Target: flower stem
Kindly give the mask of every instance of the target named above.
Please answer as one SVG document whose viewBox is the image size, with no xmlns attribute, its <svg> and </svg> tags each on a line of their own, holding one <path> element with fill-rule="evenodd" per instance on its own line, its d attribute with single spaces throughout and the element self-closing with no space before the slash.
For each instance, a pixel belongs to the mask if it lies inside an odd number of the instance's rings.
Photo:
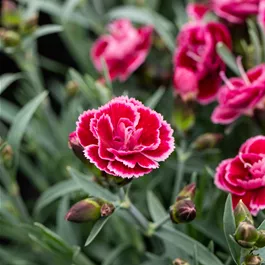
<svg viewBox="0 0 265 265">
<path fill-rule="evenodd" d="M 147 220 L 139 210 L 130 202 L 130 204 L 128 208 L 127 208 L 129 212 L 139 224 L 142 228 L 146 230 L 148 227 L 148 222 Z"/>
<path fill-rule="evenodd" d="M 161 219 L 161 220 L 156 223 L 153 224 L 153 229 L 156 230 L 157 230 L 170 220 L 170 215 L 166 215 L 166 216 Z"/>
<path fill-rule="evenodd" d="M 175 180 L 172 196 L 172 202 L 174 202 L 176 197 L 180 190 L 181 184 L 183 180 L 185 171 L 184 172 L 185 167 L 185 163 L 188 157 L 186 153 L 184 151 L 185 146 L 185 142 L 182 142 L 182 150 L 181 150 L 177 153 L 178 155 L 178 159 L 176 175 Z"/>
</svg>

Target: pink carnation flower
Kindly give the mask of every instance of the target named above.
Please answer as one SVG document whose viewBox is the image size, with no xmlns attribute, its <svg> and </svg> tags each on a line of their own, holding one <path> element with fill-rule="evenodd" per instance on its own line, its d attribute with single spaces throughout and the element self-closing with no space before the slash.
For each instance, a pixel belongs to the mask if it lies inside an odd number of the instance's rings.
<svg viewBox="0 0 265 265">
<path fill-rule="evenodd" d="M 223 76 L 225 80 L 225 85 L 221 88 L 219 93 L 218 98 L 219 105 L 215 109 L 213 113 L 211 118 L 214 123 L 224 124 L 228 124 L 234 121 L 242 115 L 252 115 L 255 108 L 265 108 L 265 64 L 262 64 L 244 73 L 242 66 L 240 66 L 242 77 L 232 78 L 228 80 Z"/>
<path fill-rule="evenodd" d="M 219 56 L 216 51 L 216 44 L 219 42 L 223 42 L 231 49 L 231 38 L 227 29 L 223 24 L 215 22 L 204 23 L 203 21 L 197 21 L 186 24 L 181 30 L 177 39 L 177 48 L 174 57 L 174 86 L 176 91 L 182 98 L 184 100 L 196 99 L 200 104 L 207 104 L 214 100 L 221 84 L 221 79 L 219 76 L 219 72 L 225 69 L 225 65 Z"/>
<path fill-rule="evenodd" d="M 253 215 L 257 215 L 259 211 L 265 209 L 265 136 L 256 136 L 246 141 L 241 147 L 238 155 L 234 158 L 222 161 L 216 170 L 215 183 L 217 187 L 232 194 L 233 205 L 234 209 L 240 200 L 244 200 L 243 201 L 249 209 Z"/>
<path fill-rule="evenodd" d="M 259 11 L 258 20 L 263 30 L 265 31 L 265 0 L 261 0 L 259 6 Z"/>
<path fill-rule="evenodd" d="M 216 14 L 220 17 L 232 23 L 234 23 L 239 24 L 244 22 L 249 16 L 258 14 L 258 7 L 260 0 L 211 0 L 211 7 Z"/>
<path fill-rule="evenodd" d="M 91 56 L 94 64 L 96 68 L 99 72 L 102 72 L 102 58 L 104 58 L 108 68 L 111 80 L 118 78 L 122 81 L 125 81 L 145 60 L 151 46 L 151 38 L 153 27 L 151 26 L 147 26 L 137 29 L 133 26 L 129 20 L 125 19 L 120 19 L 115 21 L 108 25 L 108 29 L 110 34 L 101 36 L 102 37 L 98 38 L 92 47 L 91 52 Z"/>
<path fill-rule="evenodd" d="M 144 175 L 159 167 L 158 162 L 163 161 L 171 154 L 174 149 L 174 144 L 173 131 L 170 126 L 163 118 L 160 114 L 152 110 L 133 98 L 123 97 L 124 96 L 115 98 L 105 105 L 96 110 L 89 110 L 80 115 L 77 123 L 76 134 L 70 134 L 70 140 L 74 138 L 76 145 L 81 144 L 85 158 L 95 165 L 101 170 L 112 175 L 127 178 L 139 177 Z"/>
<path fill-rule="evenodd" d="M 199 20 L 203 19 L 204 15 L 210 10 L 208 6 L 204 4 L 195 3 L 191 3 L 189 4 L 188 4 L 187 8 L 186 12 L 187 10 L 188 17 L 192 18 L 194 20 Z"/>
</svg>

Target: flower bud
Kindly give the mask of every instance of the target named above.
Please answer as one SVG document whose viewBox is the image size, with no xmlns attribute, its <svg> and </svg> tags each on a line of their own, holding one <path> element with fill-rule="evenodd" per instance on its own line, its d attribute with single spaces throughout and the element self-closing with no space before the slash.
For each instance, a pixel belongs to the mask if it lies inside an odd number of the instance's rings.
<svg viewBox="0 0 265 265">
<path fill-rule="evenodd" d="M 254 222 L 251 214 L 247 207 L 243 202 L 244 201 L 240 200 L 236 207 L 234 211 L 234 214 L 236 225 L 237 228 L 238 226 L 241 222 L 246 221 L 250 223 L 250 224 L 254 224 Z"/>
<path fill-rule="evenodd" d="M 258 232 L 255 227 L 251 224 L 247 222 L 241 222 L 238 227 L 235 233 L 235 239 L 240 246 L 244 248 L 252 248 L 255 244 L 259 237 Z"/>
<path fill-rule="evenodd" d="M 196 215 L 196 209 L 195 205 L 192 200 L 188 199 L 183 199 L 181 200 L 177 200 L 174 205 L 173 204 L 170 208 L 170 215 L 172 222 L 177 224 L 181 223 L 185 223 L 190 222 L 195 219 Z"/>
<path fill-rule="evenodd" d="M 73 205 L 67 213 L 65 217 L 66 220 L 69 221 L 79 223 L 98 220 L 101 216 L 101 206 L 103 201 L 99 199 L 95 198 L 89 198 L 80 201 Z"/>
<path fill-rule="evenodd" d="M 66 85 L 66 89 L 67 95 L 68 97 L 72 97 L 75 96 L 79 89 L 79 86 L 77 82 L 72 80 L 70 80 Z"/>
<path fill-rule="evenodd" d="M 175 265 L 189 265 L 189 263 L 181 259 L 178 258 L 174 260 L 172 264 Z"/>
<path fill-rule="evenodd" d="M 188 198 L 192 200 L 194 199 L 196 190 L 196 184 L 194 183 L 192 183 L 184 187 L 178 195 L 176 199 L 176 200 L 180 200 L 186 198 Z"/>
<path fill-rule="evenodd" d="M 20 42 L 21 41 L 20 36 L 17 32 L 14 31 L 1 29 L 0 36 L 1 40 L 2 40 L 4 45 L 7 47 L 13 47 L 17 46 Z"/>
<path fill-rule="evenodd" d="M 259 238 L 258 239 L 255 244 L 256 247 L 261 248 L 265 247 L 265 230 L 259 230 L 258 233 Z"/>
<path fill-rule="evenodd" d="M 21 24 L 21 32 L 24 34 L 29 34 L 35 31 L 38 25 L 38 21 L 39 17 L 38 14 L 35 14 L 35 15 L 31 17 L 22 23 Z"/>
<path fill-rule="evenodd" d="M 69 148 L 73 150 L 74 154 L 83 162 L 86 163 L 88 162 L 83 153 L 84 148 L 82 146 L 79 142 L 79 140 L 77 136 L 75 131 L 71 133 L 70 132 L 69 137 L 68 144 Z"/>
<path fill-rule="evenodd" d="M 13 151 L 12 147 L 8 144 L 4 146 L 1 152 L 2 158 L 5 165 L 5 166 L 10 167 L 12 165 L 13 157 Z"/>
<path fill-rule="evenodd" d="M 250 255 L 246 256 L 246 257 L 242 265 L 261 265 L 261 258 L 258 256 L 253 255 Z"/>
<path fill-rule="evenodd" d="M 101 217 L 105 217 L 109 216 L 114 212 L 115 208 L 113 204 L 111 203 L 104 203 L 101 208 L 100 213 L 101 211 Z"/>
<path fill-rule="evenodd" d="M 192 145 L 194 149 L 199 150 L 203 150 L 215 147 L 219 141 L 223 138 L 222 134 L 212 133 L 206 133 L 202 135 L 201 135 L 194 141 Z"/>
</svg>

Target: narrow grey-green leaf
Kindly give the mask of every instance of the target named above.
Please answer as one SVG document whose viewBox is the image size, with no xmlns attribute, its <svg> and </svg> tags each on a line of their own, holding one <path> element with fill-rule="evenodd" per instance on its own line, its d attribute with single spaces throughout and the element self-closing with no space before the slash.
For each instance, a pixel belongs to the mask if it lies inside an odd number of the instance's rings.
<svg viewBox="0 0 265 265">
<path fill-rule="evenodd" d="M 239 265 L 240 253 L 240 247 L 229 237 L 231 236 L 235 233 L 236 229 L 235 219 L 234 216 L 232 206 L 232 199 L 231 195 L 228 195 L 225 206 L 223 219 L 224 231 L 227 243 L 232 256 L 235 263 Z"/>
<path fill-rule="evenodd" d="M 203 265 L 207 265 L 211 264 L 218 265 L 223 265 L 223 263 L 206 247 L 197 241 L 189 237 L 183 233 L 179 231 L 169 227 L 164 226 L 159 229 L 159 230 L 155 232 L 155 235 L 164 240 L 169 242 L 186 253 L 190 256 L 192 257 L 193 254 L 192 251 L 196 245 L 198 252 L 198 262 Z"/>
<path fill-rule="evenodd" d="M 92 229 L 85 243 L 85 246 L 88 246 L 95 238 L 102 229 L 111 216 L 110 214 L 110 216 L 103 218 L 99 219 L 95 224 Z"/>
<path fill-rule="evenodd" d="M 131 245 L 128 244 L 122 244 L 120 245 L 111 252 L 110 253 L 104 260 L 102 264 L 103 265 L 110 265 L 114 264 L 115 261 L 119 256 L 123 252 Z"/>
<path fill-rule="evenodd" d="M 258 230 L 265 230 L 265 219 L 258 228 Z"/>
<path fill-rule="evenodd" d="M 64 29 L 63 28 L 61 25 L 55 25 L 51 24 L 49 25 L 45 25 L 40 27 L 34 32 L 33 37 L 36 39 L 41 37 L 47 35 L 60 32 Z"/>
<path fill-rule="evenodd" d="M 22 78 L 23 75 L 20 73 L 12 74 L 14 73 L 9 73 L 2 75 L 0 78 L 0 94 L 4 92 L 4 90 L 14 82 L 19 79 Z"/>
<path fill-rule="evenodd" d="M 14 150 L 15 156 L 15 168 L 16 168 L 18 161 L 20 146 L 22 138 L 34 113 L 42 102 L 46 97 L 49 94 L 45 91 L 40 94 L 34 98 L 23 107 L 16 116 L 13 122 L 11 127 L 7 138 L 7 142 L 11 145 Z"/>
<path fill-rule="evenodd" d="M 158 89 L 157 90 L 150 98 L 149 97 L 145 103 L 145 105 L 153 109 L 155 109 L 155 108 L 164 94 L 165 92 L 165 88 L 162 87 Z"/>
<path fill-rule="evenodd" d="M 216 46 L 217 53 L 218 53 L 221 58 L 226 64 L 236 75 L 240 75 L 236 62 L 236 60 L 234 56 L 227 46 L 223 43 L 222 42 L 218 42 Z"/>
<path fill-rule="evenodd" d="M 101 198 L 105 199 L 105 200 L 114 202 L 115 201 L 118 199 L 116 196 L 106 189 L 102 187 L 96 183 L 91 180 L 88 176 L 70 167 L 68 167 L 69 172 L 73 179 L 80 187 L 82 189 L 90 195 Z M 93 175 L 89 176 L 92 177 L 92 176 Z"/>
<path fill-rule="evenodd" d="M 163 206 L 159 200 L 156 196 L 152 191 L 148 191 L 147 194 L 147 203 L 149 211 L 150 214 L 154 222 L 158 222 L 168 214 L 165 210 Z"/>
<path fill-rule="evenodd" d="M 78 185 L 75 181 L 71 180 L 66 180 L 61 182 L 60 182 L 51 187 L 43 193 L 42 193 L 41 197 L 37 200 L 35 207 L 35 213 L 39 213 L 43 208 L 51 203 L 57 199 L 67 194 L 80 190 L 80 185 Z"/>
</svg>

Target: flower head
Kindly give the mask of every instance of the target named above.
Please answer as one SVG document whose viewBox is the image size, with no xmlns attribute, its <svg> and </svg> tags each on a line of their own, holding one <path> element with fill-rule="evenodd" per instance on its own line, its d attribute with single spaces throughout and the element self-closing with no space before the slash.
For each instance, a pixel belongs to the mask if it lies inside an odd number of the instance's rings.
<svg viewBox="0 0 265 265">
<path fill-rule="evenodd" d="M 151 26 L 145 26 L 137 29 L 133 26 L 129 20 L 125 19 L 120 19 L 115 21 L 108 25 L 108 30 L 110 34 L 99 37 L 94 44 L 91 50 L 91 56 L 94 64 L 97 70 L 101 72 L 103 70 L 102 63 L 102 59 L 104 59 L 108 68 L 109 74 L 111 80 L 118 78 L 122 81 L 124 81 L 144 62 L 147 55 L 151 46 L 151 38 L 153 27 Z"/>
<path fill-rule="evenodd" d="M 240 62 L 238 62 L 242 77 L 238 77 L 229 79 L 229 80 L 224 77 L 225 85 L 221 88 L 219 93 L 218 98 L 219 105 L 215 109 L 212 115 L 212 121 L 215 123 L 224 124 L 228 124 L 232 122 L 242 115 L 252 115 L 254 109 L 259 108 L 264 108 L 265 104 L 265 64 L 259 65 L 245 73 L 242 67 Z"/>
<path fill-rule="evenodd" d="M 170 126 L 163 118 L 160 114 L 143 105 L 140 101 L 123 96 L 115 98 L 105 105 L 96 110 L 89 110 L 80 115 L 77 123 L 76 134 L 78 141 L 84 149 L 84 154 L 85 158 L 95 165 L 101 170 L 112 175 L 127 178 L 139 177 L 144 175 L 159 167 L 158 162 L 163 161 L 171 154 L 174 149 L 174 144 L 173 131 Z"/>
<path fill-rule="evenodd" d="M 236 157 L 222 161 L 216 170 L 215 183 L 217 187 L 232 194 L 233 205 L 234 209 L 241 199 L 253 215 L 257 215 L 258 211 L 265 209 L 265 136 L 256 136 L 246 141 L 241 147 L 239 153 Z"/>
<path fill-rule="evenodd" d="M 244 22 L 247 18 L 248 17 L 252 15 L 256 15 L 258 12 L 258 7 L 260 0 L 211 0 L 211 7 L 216 14 L 220 17 L 232 23 L 234 23 L 239 24 Z"/>
<path fill-rule="evenodd" d="M 231 45 L 231 38 L 227 29 L 222 23 L 212 22 L 207 23 L 201 20 L 200 20 L 184 25 L 179 34 L 177 40 L 177 48 L 174 57 L 174 85 L 176 92 L 180 95 L 183 100 L 196 100 L 202 104 L 207 104 L 214 100 L 221 84 L 221 80 L 219 76 L 219 72 L 225 69 L 225 65 L 219 56 L 216 51 L 216 44 L 219 42 L 224 42 L 230 49 Z"/>
</svg>

